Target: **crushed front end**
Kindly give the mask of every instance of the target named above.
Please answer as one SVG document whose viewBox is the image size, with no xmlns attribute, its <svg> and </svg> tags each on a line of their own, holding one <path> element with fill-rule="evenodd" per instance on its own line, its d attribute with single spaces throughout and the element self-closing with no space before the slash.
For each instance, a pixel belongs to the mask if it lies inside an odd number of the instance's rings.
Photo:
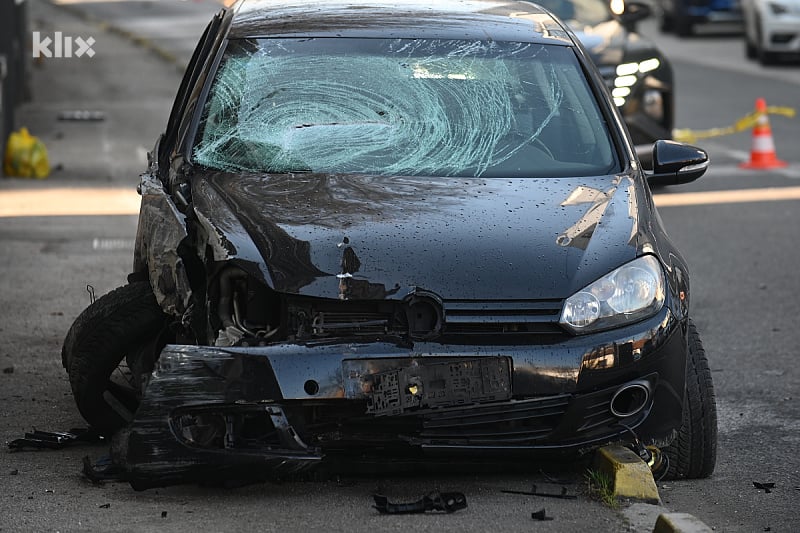
<svg viewBox="0 0 800 533">
<path fill-rule="evenodd" d="M 619 330 L 582 337 L 560 332 L 549 322 L 558 318 L 545 309 L 560 303 L 527 303 L 527 331 L 520 333 L 523 322 L 503 323 L 498 316 L 521 316 L 509 311 L 509 302 L 482 303 L 483 324 L 476 325 L 478 309 L 462 302 L 443 302 L 443 308 L 452 312 L 452 326 L 442 323 L 443 335 L 433 342 L 357 336 L 317 338 L 269 343 L 241 341 L 233 347 L 167 345 L 161 353 L 133 422 L 115 437 L 111 455 L 124 476 L 137 489 L 188 482 L 281 478 L 341 460 L 386 456 L 423 458 L 431 455 L 464 457 L 497 452 L 575 451 L 629 438 L 631 431 L 660 446 L 670 441 L 681 422 L 687 332 L 667 307 L 649 320 Z"/>
</svg>

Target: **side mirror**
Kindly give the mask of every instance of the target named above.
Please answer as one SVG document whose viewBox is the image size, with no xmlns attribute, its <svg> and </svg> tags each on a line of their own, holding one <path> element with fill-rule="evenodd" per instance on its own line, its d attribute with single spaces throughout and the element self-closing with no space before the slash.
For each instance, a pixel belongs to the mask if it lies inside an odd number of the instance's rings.
<svg viewBox="0 0 800 533">
<path fill-rule="evenodd" d="M 653 147 L 653 172 L 647 174 L 648 183 L 652 186 L 674 185 L 692 182 L 704 174 L 710 163 L 707 152 L 699 148 L 687 144 L 666 140 L 657 140 Z"/>
<path fill-rule="evenodd" d="M 634 2 L 626 2 L 623 13 L 617 17 L 621 23 L 628 31 L 635 31 L 636 24 L 652 15 L 652 10 L 650 6 L 644 3 Z"/>
</svg>

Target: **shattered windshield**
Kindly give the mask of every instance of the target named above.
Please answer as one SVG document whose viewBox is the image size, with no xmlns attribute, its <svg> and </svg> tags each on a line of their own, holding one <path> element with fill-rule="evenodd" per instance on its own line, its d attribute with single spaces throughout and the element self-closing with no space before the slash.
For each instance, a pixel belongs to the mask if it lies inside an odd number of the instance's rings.
<svg viewBox="0 0 800 533">
<path fill-rule="evenodd" d="M 364 39 L 318 38 L 231 40 L 207 98 L 192 154 L 194 164 L 232 172 L 305 172 L 443 176 L 578 176 L 607 174 L 617 171 L 618 165 L 605 121 L 573 51 L 567 47 L 526 43 L 420 39 Z"/>
</svg>

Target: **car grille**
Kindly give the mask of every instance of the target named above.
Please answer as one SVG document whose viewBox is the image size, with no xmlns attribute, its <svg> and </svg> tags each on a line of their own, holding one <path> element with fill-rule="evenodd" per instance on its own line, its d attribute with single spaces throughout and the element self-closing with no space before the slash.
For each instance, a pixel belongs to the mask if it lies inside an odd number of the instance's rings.
<svg viewBox="0 0 800 533">
<path fill-rule="evenodd" d="M 472 406 L 461 409 L 454 409 L 439 413 L 432 413 L 423 417 L 423 428 L 419 435 L 420 439 L 435 442 L 445 441 L 449 444 L 490 445 L 501 445 L 529 443 L 544 439 L 553 431 L 569 405 L 570 395 L 565 395 L 543 399 L 523 400 L 500 405 L 490 405 L 479 407 Z"/>
<path fill-rule="evenodd" d="M 563 334 L 564 330 L 558 324 L 562 306 L 562 300 L 500 300 L 496 301 L 474 300 L 448 300 L 443 303 L 445 321 L 444 334 L 468 334 L 472 335 L 491 334 L 518 334 L 523 333 L 546 334 Z"/>
<path fill-rule="evenodd" d="M 457 342 L 463 336 L 466 342 L 476 336 L 491 336 L 508 340 L 523 335 L 536 335 L 539 342 L 556 342 L 569 334 L 558 324 L 563 300 L 440 300 L 431 297 L 415 298 L 403 300 L 374 300 L 342 301 L 305 298 L 292 299 L 288 305 L 289 329 L 297 332 L 295 338 L 321 337 L 378 336 L 384 335 L 401 336 L 409 335 L 413 339 L 447 342 Z"/>
</svg>

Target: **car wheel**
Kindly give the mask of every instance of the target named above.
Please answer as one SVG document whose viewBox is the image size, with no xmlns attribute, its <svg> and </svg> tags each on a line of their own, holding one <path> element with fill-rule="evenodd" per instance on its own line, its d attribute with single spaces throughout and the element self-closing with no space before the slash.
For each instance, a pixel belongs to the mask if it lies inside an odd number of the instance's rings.
<svg viewBox="0 0 800 533">
<path fill-rule="evenodd" d="M 689 17 L 683 14 L 676 14 L 674 20 L 674 25 L 675 33 L 679 36 L 683 37 L 692 36 L 694 31 L 694 26 Z"/>
<path fill-rule="evenodd" d="M 127 368 L 140 356 L 144 347 L 155 339 L 164 326 L 166 317 L 157 303 L 148 281 L 131 283 L 116 289 L 97 299 L 79 315 L 68 332 L 62 348 L 62 361 L 67 369 L 73 394 L 80 413 L 91 426 L 105 436 L 110 436 L 129 423 L 133 413 L 137 409 L 140 394 Z"/>
<path fill-rule="evenodd" d="M 686 369 L 686 383 L 682 425 L 674 442 L 662 450 L 670 461 L 665 479 L 702 478 L 709 477 L 714 471 L 716 460 L 717 434 L 717 422 L 715 397 L 711 375 L 706 356 L 697 330 L 693 323 L 689 320 L 689 351 Z"/>
<path fill-rule="evenodd" d="M 761 65 L 767 66 L 772 65 L 778 63 L 779 56 L 777 53 L 765 51 L 763 48 L 758 48 L 758 59 Z"/>
</svg>

